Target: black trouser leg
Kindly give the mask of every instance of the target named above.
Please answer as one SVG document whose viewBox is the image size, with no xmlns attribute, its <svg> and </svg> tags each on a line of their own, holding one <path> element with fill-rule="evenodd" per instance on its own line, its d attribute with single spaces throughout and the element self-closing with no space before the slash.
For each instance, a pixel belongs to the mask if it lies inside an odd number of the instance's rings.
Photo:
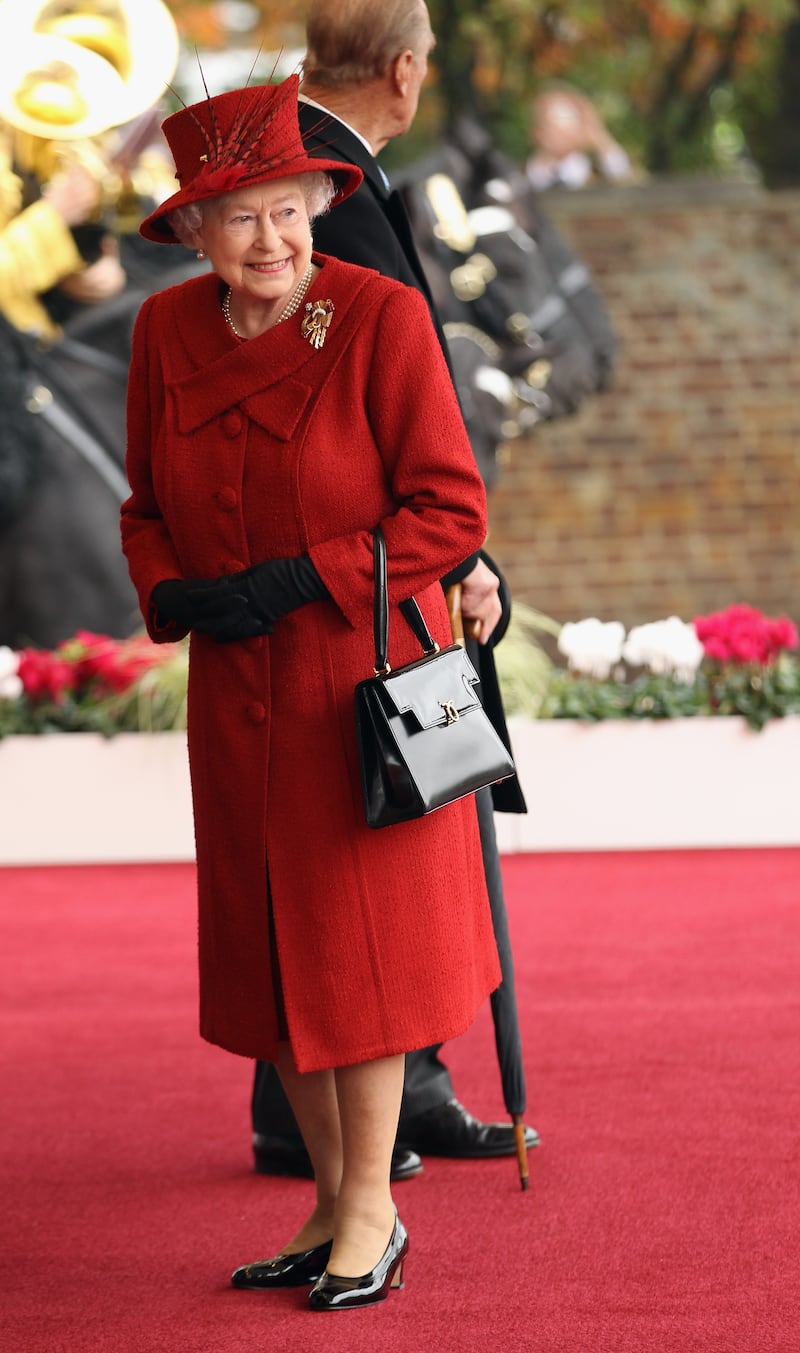
<svg viewBox="0 0 800 1353">
<path fill-rule="evenodd" d="M 253 1132 L 301 1144 L 302 1138 L 294 1115 L 275 1067 L 271 1062 L 256 1061 L 251 1106 Z"/>
</svg>

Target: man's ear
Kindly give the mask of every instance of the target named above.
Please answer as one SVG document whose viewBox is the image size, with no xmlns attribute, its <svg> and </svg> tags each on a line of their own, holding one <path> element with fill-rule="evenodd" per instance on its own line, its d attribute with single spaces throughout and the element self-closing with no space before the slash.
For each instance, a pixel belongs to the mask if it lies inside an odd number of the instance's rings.
<svg viewBox="0 0 800 1353">
<path fill-rule="evenodd" d="M 410 82 L 414 58 L 413 54 L 409 48 L 399 54 L 392 63 L 390 70 L 395 91 L 403 97 L 407 94 Z"/>
</svg>

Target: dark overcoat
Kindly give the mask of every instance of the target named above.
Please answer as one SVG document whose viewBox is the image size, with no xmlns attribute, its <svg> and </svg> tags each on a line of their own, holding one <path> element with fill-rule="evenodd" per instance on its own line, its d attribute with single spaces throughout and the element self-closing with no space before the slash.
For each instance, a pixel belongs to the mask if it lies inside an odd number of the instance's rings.
<svg viewBox="0 0 800 1353">
<path fill-rule="evenodd" d="M 313 223 L 315 240 L 320 251 L 356 265 L 372 268 L 419 290 L 425 298 L 434 327 L 454 382 L 449 350 L 426 275 L 415 244 L 411 224 L 401 195 L 390 187 L 377 160 L 351 128 L 317 106 L 300 101 L 297 113 L 305 147 L 312 156 L 332 158 L 358 167 L 364 178 L 355 192 Z M 499 628 L 489 645 L 467 642 L 469 653 L 481 677 L 481 694 L 488 716 L 507 747 L 511 748 L 494 654 L 495 646 L 502 636 Z M 527 808 L 516 774 L 490 789 L 495 810 L 522 814 Z M 473 553 L 441 579 L 445 588 L 466 576 L 476 564 L 478 555 Z M 501 579 L 501 598 L 505 598 L 503 632 L 510 616 L 510 596 L 507 585 L 495 562 L 482 551 L 482 558 Z"/>
<path fill-rule="evenodd" d="M 128 466 L 131 494 L 122 509 L 123 545 L 151 637 L 173 640 L 176 631 L 156 629 L 150 599 L 154 584 L 167 577 L 216 577 L 267 559 L 308 552 L 331 595 L 278 620 L 272 636 L 223 645 L 197 634 L 191 637 L 188 732 L 198 862 L 201 1031 L 206 1038 L 240 1054 L 273 1060 L 278 1052 L 274 968 L 279 970 L 290 1043 L 300 1071 L 344 1065 L 426 1046 L 462 1033 L 499 978 L 473 801 L 469 799 L 415 822 L 373 832 L 364 824 L 354 726 L 353 688 L 372 668 L 372 528 L 380 522 L 387 539 L 391 612 L 390 659 L 395 666 L 420 654 L 396 604 L 413 592 L 440 644 L 450 640 L 439 576 L 481 545 L 485 530 L 485 498 L 442 355 L 421 296 L 399 283 L 317 254 L 321 269 L 309 299 L 331 299 L 335 309 L 324 346 L 318 351 L 301 335 L 301 314 L 240 345 L 221 317 L 221 281 L 211 273 L 146 300 L 135 329 L 129 391 Z"/>
</svg>

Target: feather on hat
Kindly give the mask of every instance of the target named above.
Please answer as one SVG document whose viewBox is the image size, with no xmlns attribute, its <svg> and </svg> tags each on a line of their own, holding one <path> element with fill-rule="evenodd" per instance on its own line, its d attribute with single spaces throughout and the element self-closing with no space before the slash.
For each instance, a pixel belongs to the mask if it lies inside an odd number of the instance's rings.
<svg viewBox="0 0 800 1353">
<path fill-rule="evenodd" d="M 145 238 L 158 243 L 178 243 L 166 216 L 173 209 L 222 195 L 240 187 L 318 171 L 330 173 L 337 190 L 334 202 L 342 200 L 357 189 L 364 176 L 355 165 L 309 156 L 303 145 L 297 117 L 298 75 L 294 75 L 277 85 L 255 85 L 219 94 L 183 108 L 166 119 L 161 126 L 174 158 L 180 190 L 160 204 L 142 223 L 138 230 Z"/>
</svg>

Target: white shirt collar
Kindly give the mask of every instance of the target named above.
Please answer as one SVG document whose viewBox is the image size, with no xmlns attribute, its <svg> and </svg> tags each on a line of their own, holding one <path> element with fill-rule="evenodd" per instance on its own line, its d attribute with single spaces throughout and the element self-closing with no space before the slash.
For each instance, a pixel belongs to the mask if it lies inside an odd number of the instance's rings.
<svg viewBox="0 0 800 1353">
<path fill-rule="evenodd" d="M 334 118 L 357 138 L 364 146 L 372 158 L 376 158 L 373 148 L 364 136 L 337 114 L 333 113 L 323 105 L 301 93 L 298 96 L 298 100 L 303 103 L 318 109 L 329 116 Z"/>
</svg>

